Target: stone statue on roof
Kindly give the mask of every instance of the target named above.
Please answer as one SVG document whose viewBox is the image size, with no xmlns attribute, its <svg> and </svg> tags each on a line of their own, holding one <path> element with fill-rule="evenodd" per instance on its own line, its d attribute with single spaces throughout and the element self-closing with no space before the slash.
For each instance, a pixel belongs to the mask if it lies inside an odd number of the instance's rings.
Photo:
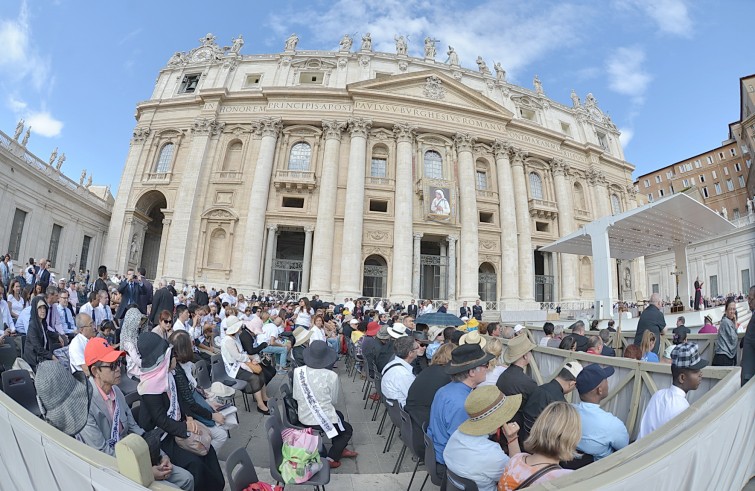
<svg viewBox="0 0 755 491">
<path fill-rule="evenodd" d="M 494 65 L 494 69 L 496 73 L 496 77 L 497 81 L 501 82 L 505 82 L 506 80 L 506 72 L 503 68 L 500 62 L 496 62 Z"/>
<path fill-rule="evenodd" d="M 436 46 L 437 41 L 428 36 L 424 39 L 425 59 L 434 59 L 437 53 Z"/>
<path fill-rule="evenodd" d="M 79 184 L 82 185 L 83 185 L 86 178 L 87 173 L 87 169 L 83 169 L 81 175 L 80 174 Z"/>
<path fill-rule="evenodd" d="M 87 189 L 91 187 L 92 183 L 92 175 L 89 175 L 88 178 L 86 185 L 86 187 Z"/>
<path fill-rule="evenodd" d="M 574 108 L 579 108 L 581 105 L 580 100 L 574 89 L 573 88 L 570 95 L 573 105 Z"/>
<path fill-rule="evenodd" d="M 18 123 L 15 130 L 14 136 L 14 140 L 18 141 L 18 140 L 20 136 L 23 131 L 25 122 L 22 118 Z"/>
<path fill-rule="evenodd" d="M 244 45 L 244 41 L 242 35 L 239 35 L 238 37 L 232 40 L 232 42 L 231 53 L 238 54 L 243 46 Z"/>
<path fill-rule="evenodd" d="M 48 164 L 51 166 L 52 166 L 54 162 L 58 155 L 58 147 L 56 147 L 51 154 Z"/>
<path fill-rule="evenodd" d="M 339 51 L 342 52 L 348 52 L 350 51 L 353 44 L 353 39 L 347 34 L 345 34 L 342 38 L 339 43 Z"/>
<path fill-rule="evenodd" d="M 31 125 L 27 130 L 23 138 L 22 142 L 22 146 L 26 147 L 30 137 Z"/>
<path fill-rule="evenodd" d="M 542 89 L 542 84 L 538 76 L 539 75 L 535 75 L 533 79 L 533 85 L 537 94 L 544 94 L 543 87 Z"/>
<path fill-rule="evenodd" d="M 295 51 L 299 40 L 299 37 L 295 34 L 297 33 L 293 33 L 286 39 L 285 44 L 285 51 Z"/>
<path fill-rule="evenodd" d="M 458 54 L 453 47 L 449 45 L 447 53 L 448 57 L 447 63 L 452 66 L 458 66 L 460 65 L 459 61 L 459 57 Z"/>
<path fill-rule="evenodd" d="M 56 165 L 56 170 L 60 170 L 62 166 L 66 159 L 65 154 L 66 153 L 62 153 L 60 156 Z"/>
<path fill-rule="evenodd" d="M 476 62 L 478 66 L 479 71 L 484 75 L 491 75 L 491 73 L 486 63 L 481 56 L 478 56 Z"/>
<path fill-rule="evenodd" d="M 364 51 L 372 51 L 372 42 L 371 35 L 369 32 L 362 36 L 361 50 Z"/>
<path fill-rule="evenodd" d="M 406 40 L 403 35 L 399 36 L 394 36 L 396 47 L 396 51 L 397 55 L 407 55 L 408 45 Z"/>
</svg>

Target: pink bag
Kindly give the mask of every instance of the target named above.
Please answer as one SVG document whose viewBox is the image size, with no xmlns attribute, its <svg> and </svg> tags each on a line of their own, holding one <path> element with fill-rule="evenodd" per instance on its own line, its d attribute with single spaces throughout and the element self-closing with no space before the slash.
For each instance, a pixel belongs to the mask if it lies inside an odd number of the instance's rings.
<svg viewBox="0 0 755 491">
<path fill-rule="evenodd" d="M 283 443 L 284 443 L 296 448 L 302 449 L 308 452 L 317 452 L 319 449 L 319 435 L 315 435 L 311 428 L 300 429 L 284 428 L 281 433 Z"/>
</svg>

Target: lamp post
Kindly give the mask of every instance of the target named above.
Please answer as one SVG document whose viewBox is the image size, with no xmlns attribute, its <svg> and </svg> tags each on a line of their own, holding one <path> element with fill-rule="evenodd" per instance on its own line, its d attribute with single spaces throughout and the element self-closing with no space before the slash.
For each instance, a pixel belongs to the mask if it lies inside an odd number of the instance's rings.
<svg viewBox="0 0 755 491">
<path fill-rule="evenodd" d="M 679 286 L 680 276 L 684 273 L 681 271 L 675 271 L 670 273 L 671 275 L 675 276 L 676 290 L 676 296 L 673 303 L 672 312 L 678 312 L 683 310 L 683 305 L 679 296 Z"/>
</svg>

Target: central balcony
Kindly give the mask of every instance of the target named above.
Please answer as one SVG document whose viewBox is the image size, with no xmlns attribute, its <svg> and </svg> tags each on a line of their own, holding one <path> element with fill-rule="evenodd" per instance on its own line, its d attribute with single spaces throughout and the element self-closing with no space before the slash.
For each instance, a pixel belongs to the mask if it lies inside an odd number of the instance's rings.
<svg viewBox="0 0 755 491">
<path fill-rule="evenodd" d="M 287 170 L 277 170 L 275 176 L 274 181 L 274 185 L 277 190 L 304 192 L 302 191 L 310 192 L 314 190 L 316 186 L 315 172 L 311 171 Z"/>
</svg>

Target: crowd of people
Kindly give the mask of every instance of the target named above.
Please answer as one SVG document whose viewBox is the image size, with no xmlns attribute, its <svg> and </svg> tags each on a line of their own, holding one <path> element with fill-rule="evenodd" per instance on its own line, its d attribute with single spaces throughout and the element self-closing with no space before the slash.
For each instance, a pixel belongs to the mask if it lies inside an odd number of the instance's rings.
<svg viewBox="0 0 755 491">
<path fill-rule="evenodd" d="M 219 362 L 229 378 L 244 382 L 242 390 L 253 395 L 258 413 L 269 415 L 267 386 L 278 373 L 289 377 L 300 424 L 322 430 L 332 441 L 326 457 L 329 467 L 339 468 L 341 459 L 358 457 L 348 446 L 354 429 L 337 407 L 340 390 L 338 375 L 333 368 L 341 354 L 353 354 L 364 377 L 382 376 L 381 392 L 388 404 L 397 404 L 409 414 L 419 442 L 425 428 L 432 441 L 438 468 L 475 481 L 481 490 L 511 490 L 550 480 L 605 457 L 629 444 L 628 430 L 616 416 L 600 407 L 614 372 L 612 367 L 568 361 L 551 381 L 539 386 L 527 370 L 535 346 L 524 327 L 482 322 L 482 305 L 463 305 L 458 312 L 462 326 L 443 326 L 414 323 L 417 317 L 434 311 L 432 302 L 394 304 L 386 300 L 371 304 L 347 298 L 340 304 L 322 302 L 318 297 L 291 299 L 254 293 L 246 298 L 232 287 L 220 291 L 202 285 L 177 291 L 174 282 L 149 282 L 143 269 L 130 270 L 117 282 L 100 266 L 97 279 L 84 289 L 75 279 L 52 282 L 44 259 L 39 269 L 29 268 L 30 278 L 11 278 L 1 291 L 0 314 L 6 325 L 0 343 L 14 343 L 25 365 L 36 374 L 36 387 L 45 419 L 64 432 L 111 456 L 118 441 L 130 433 L 142 435 L 152 448 L 154 477 L 184 489 L 223 489 L 225 482 L 216 456 L 237 421 L 234 410 L 224 404 L 235 392 L 222 383 L 208 391 L 197 383 L 197 364 Z M 686 393 L 699 387 L 704 362 L 681 316 L 673 333 L 673 345 L 660 353 L 660 338 L 666 331 L 659 297 L 654 294 L 640 318 L 634 342 L 624 350 L 623 356 L 645 361 L 671 363 L 672 386 L 655 392 L 642 416 L 638 438 L 645 437 L 687 408 Z M 617 354 L 610 345 L 612 322 L 603 331 L 577 320 L 567 332 L 547 321 L 539 345 L 611 357 Z M 714 365 L 734 365 L 737 361 L 736 305 L 732 299 L 725 304 L 725 315 L 717 329 L 708 318 L 701 332 L 716 333 Z M 189 451 L 182 442 L 203 428 L 211 434 L 211 446 L 203 456 Z M 122 376 L 136 381 L 140 405 L 136 419 L 119 387 Z M 753 375 L 754 327 L 744 337 L 743 384 Z M 580 402 L 568 405 L 565 395 L 576 391 Z M 749 293 L 750 310 L 755 310 L 755 286 Z M 369 397 L 380 401 L 377 391 Z"/>
</svg>

